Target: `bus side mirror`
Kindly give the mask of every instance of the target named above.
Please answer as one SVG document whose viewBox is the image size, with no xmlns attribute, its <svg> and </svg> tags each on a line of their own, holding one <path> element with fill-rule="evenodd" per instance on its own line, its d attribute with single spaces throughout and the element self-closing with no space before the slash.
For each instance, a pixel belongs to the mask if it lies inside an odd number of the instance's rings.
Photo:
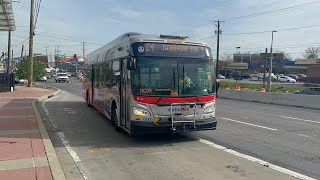
<svg viewBox="0 0 320 180">
<path fill-rule="evenodd" d="M 135 70 L 137 67 L 136 60 L 137 59 L 133 57 L 129 57 L 127 61 L 127 69 L 130 70 Z"/>
</svg>

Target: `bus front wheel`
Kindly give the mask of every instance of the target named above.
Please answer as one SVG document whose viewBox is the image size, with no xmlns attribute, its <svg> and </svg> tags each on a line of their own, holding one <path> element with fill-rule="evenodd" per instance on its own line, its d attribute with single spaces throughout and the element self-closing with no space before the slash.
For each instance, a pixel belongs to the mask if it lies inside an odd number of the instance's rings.
<svg viewBox="0 0 320 180">
<path fill-rule="evenodd" d="M 120 131 L 120 127 L 118 125 L 118 119 L 117 115 L 116 110 L 115 108 L 112 108 L 112 114 L 111 118 L 112 124 L 115 128 L 117 132 L 118 131 L 119 132 Z"/>
</svg>

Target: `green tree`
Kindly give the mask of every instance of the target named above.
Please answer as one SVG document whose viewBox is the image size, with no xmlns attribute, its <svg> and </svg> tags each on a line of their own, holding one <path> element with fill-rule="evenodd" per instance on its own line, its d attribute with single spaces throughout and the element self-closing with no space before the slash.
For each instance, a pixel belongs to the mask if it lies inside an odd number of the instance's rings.
<svg viewBox="0 0 320 180">
<path fill-rule="evenodd" d="M 16 74 L 19 79 L 28 79 L 28 62 L 29 58 L 28 57 L 24 57 L 17 65 L 17 67 Z M 33 77 L 34 81 L 40 80 L 40 79 L 46 75 L 46 71 L 43 63 L 35 58 L 33 64 Z"/>
</svg>

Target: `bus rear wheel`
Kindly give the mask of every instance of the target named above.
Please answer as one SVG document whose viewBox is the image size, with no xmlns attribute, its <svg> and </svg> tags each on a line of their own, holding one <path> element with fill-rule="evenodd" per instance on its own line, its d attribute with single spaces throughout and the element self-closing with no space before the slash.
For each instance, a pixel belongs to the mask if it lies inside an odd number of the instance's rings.
<svg viewBox="0 0 320 180">
<path fill-rule="evenodd" d="M 117 115 L 116 110 L 115 108 L 112 108 L 111 117 L 112 125 L 114 126 L 115 130 L 119 132 L 121 130 L 119 126 L 118 125 L 118 119 Z"/>
<path fill-rule="evenodd" d="M 88 107 L 92 107 L 92 106 L 89 101 L 89 92 L 87 91 L 86 95 L 86 99 L 87 105 Z"/>
</svg>

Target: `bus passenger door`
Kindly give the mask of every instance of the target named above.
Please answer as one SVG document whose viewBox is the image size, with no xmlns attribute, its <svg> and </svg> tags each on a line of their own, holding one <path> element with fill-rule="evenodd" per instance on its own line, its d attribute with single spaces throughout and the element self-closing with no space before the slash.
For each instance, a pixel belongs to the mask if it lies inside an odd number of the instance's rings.
<svg viewBox="0 0 320 180">
<path fill-rule="evenodd" d="M 125 59 L 121 60 L 121 70 L 120 91 L 120 115 L 121 118 L 120 122 L 122 126 L 127 127 L 127 122 L 126 124 L 127 116 L 127 95 L 126 91 L 127 87 L 126 88 L 127 80 L 127 71 L 128 73 L 127 66 L 127 61 L 128 60 Z"/>
</svg>

